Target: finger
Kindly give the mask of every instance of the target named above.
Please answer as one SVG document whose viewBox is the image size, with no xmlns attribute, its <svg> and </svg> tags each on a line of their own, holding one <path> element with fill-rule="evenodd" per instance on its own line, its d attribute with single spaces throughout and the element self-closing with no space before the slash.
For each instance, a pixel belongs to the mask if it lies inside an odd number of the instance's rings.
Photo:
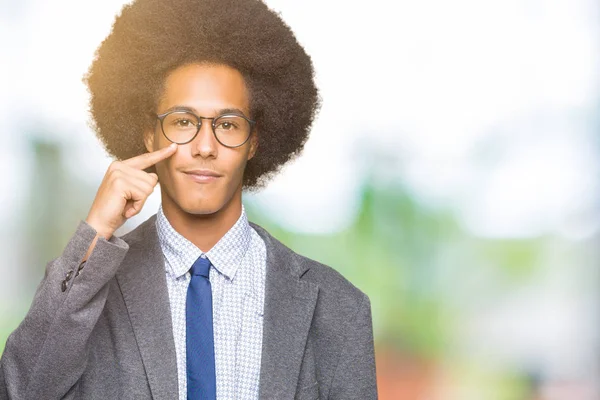
<svg viewBox="0 0 600 400">
<path fill-rule="evenodd" d="M 142 209 L 146 201 L 149 196 L 146 188 L 141 188 L 134 185 L 130 185 L 124 194 L 126 201 L 122 214 L 126 218 L 130 218 L 135 215 L 139 213 Z"/>
<path fill-rule="evenodd" d="M 154 187 L 146 182 L 132 177 L 126 177 L 128 178 L 119 183 L 118 187 L 122 194 L 123 198 L 127 201 L 136 201 L 143 200 L 148 197 L 154 191 Z"/>
<path fill-rule="evenodd" d="M 131 218 L 133 216 L 137 214 L 141 211 L 149 196 L 152 192 L 152 188 L 145 184 L 141 187 L 133 184 L 130 184 L 128 191 L 126 193 L 126 198 L 127 200 L 123 211 L 123 215 L 127 218 Z"/>
<path fill-rule="evenodd" d="M 122 163 L 116 168 L 120 171 L 118 173 L 126 178 L 131 177 L 141 181 L 145 182 L 153 187 L 155 187 L 158 182 L 158 177 L 156 173 L 148 173 L 142 170 L 137 169 L 123 163 Z"/>
<path fill-rule="evenodd" d="M 128 219 L 140 213 L 146 201 L 147 200 L 139 200 L 137 201 L 132 201 L 128 202 L 123 213 L 123 216 Z"/>
<path fill-rule="evenodd" d="M 124 164 L 137 169 L 142 170 L 147 168 L 169 157 L 174 154 L 177 148 L 177 144 L 173 143 L 168 146 L 153 152 L 145 153 L 140 155 L 123 161 Z"/>
<path fill-rule="evenodd" d="M 131 184 L 135 185 L 135 187 L 141 190 L 148 196 L 153 193 L 154 189 L 155 189 L 156 185 L 152 179 L 153 178 L 147 177 L 141 177 L 143 178 L 135 177 L 128 177 L 130 183 L 131 181 Z"/>
<path fill-rule="evenodd" d="M 107 190 L 112 191 L 116 190 L 122 193 L 128 193 L 132 187 L 139 186 L 151 193 L 155 188 L 157 183 L 152 176 L 142 171 L 133 169 L 133 168 L 122 165 L 114 168 L 109 174 L 105 176 L 103 186 L 106 186 Z"/>
</svg>

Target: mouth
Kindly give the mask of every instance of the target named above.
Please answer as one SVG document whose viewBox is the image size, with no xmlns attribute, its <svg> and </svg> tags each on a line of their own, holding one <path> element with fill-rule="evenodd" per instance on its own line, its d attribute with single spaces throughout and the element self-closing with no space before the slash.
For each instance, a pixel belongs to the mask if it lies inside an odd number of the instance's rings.
<svg viewBox="0 0 600 400">
<path fill-rule="evenodd" d="M 214 171 L 210 170 L 206 170 L 194 170 L 184 171 L 182 172 L 192 180 L 198 183 L 208 183 L 216 181 L 219 178 L 223 176 Z"/>
</svg>

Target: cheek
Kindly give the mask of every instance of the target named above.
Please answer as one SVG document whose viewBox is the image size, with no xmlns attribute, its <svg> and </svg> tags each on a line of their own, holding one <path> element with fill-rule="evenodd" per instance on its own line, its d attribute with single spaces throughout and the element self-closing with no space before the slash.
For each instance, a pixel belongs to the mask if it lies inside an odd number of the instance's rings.
<svg viewBox="0 0 600 400">
<path fill-rule="evenodd" d="M 249 152 L 247 151 L 241 151 L 231 158 L 230 163 L 231 161 L 231 165 L 235 166 L 233 171 L 236 177 L 240 179 L 243 174 L 244 173 L 247 162 L 249 156 Z"/>
<path fill-rule="evenodd" d="M 163 162 L 156 164 L 155 167 L 158 178 L 159 184 L 164 187 L 164 186 L 169 185 L 170 180 L 169 176 L 170 176 L 168 169 L 163 160 Z"/>
<path fill-rule="evenodd" d="M 172 171 L 175 165 L 177 165 L 177 154 L 180 150 L 178 148 L 175 153 L 170 157 L 161 161 L 155 165 L 159 179 L 159 182 L 163 184 L 169 184 L 172 178 L 173 173 Z"/>
<path fill-rule="evenodd" d="M 154 137 L 154 144 L 153 146 L 155 151 L 160 149 L 166 147 L 171 144 L 160 132 L 157 132 Z"/>
</svg>

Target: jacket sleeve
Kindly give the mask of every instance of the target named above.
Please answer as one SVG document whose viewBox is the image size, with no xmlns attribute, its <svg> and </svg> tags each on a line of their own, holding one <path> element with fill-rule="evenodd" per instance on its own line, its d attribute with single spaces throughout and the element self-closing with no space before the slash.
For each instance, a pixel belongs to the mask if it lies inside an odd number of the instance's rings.
<svg viewBox="0 0 600 400">
<path fill-rule="evenodd" d="M 11 400 L 32 399 L 63 399 L 76 385 L 86 367 L 86 343 L 103 309 L 108 293 L 108 283 L 114 276 L 129 248 L 126 242 L 114 236 L 107 240 L 99 238 L 94 249 L 85 262 L 81 262 L 96 235 L 96 231 L 84 221 L 81 221 L 75 233 L 60 256 L 47 264 L 44 278 L 38 287 L 32 304 L 24 320 L 9 337 L 0 364 L 0 400 L 4 391 Z"/>
<path fill-rule="evenodd" d="M 374 347 L 370 300 L 364 294 L 356 314 L 347 327 L 347 334 L 345 343 L 337 365 L 328 399 L 335 400 L 372 400 L 377 399 L 377 392 Z"/>
</svg>

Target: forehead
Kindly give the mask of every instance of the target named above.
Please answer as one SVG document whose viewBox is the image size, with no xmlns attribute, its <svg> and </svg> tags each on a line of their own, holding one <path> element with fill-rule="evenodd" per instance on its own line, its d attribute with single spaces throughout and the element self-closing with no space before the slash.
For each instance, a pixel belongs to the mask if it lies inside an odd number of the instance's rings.
<svg viewBox="0 0 600 400">
<path fill-rule="evenodd" d="M 238 108 L 248 115 L 249 111 L 249 95 L 243 76 L 237 69 L 221 64 L 204 64 L 188 64 L 179 67 L 168 74 L 163 85 L 163 91 L 158 104 L 158 114 L 176 106 L 183 106 L 191 108 L 200 115 L 209 116 L 223 109 Z"/>
</svg>

